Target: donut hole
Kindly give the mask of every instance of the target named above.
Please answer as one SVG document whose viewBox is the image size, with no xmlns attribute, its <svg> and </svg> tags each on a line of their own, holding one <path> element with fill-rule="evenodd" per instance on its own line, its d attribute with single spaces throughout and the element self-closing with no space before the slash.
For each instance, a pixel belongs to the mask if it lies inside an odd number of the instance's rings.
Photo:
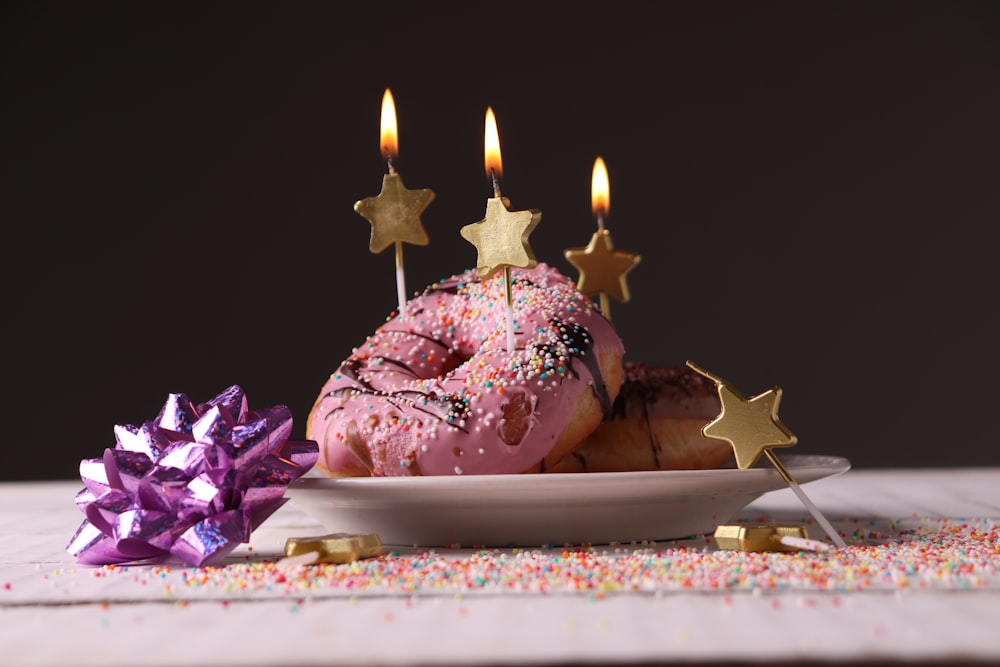
<svg viewBox="0 0 1000 667">
<path fill-rule="evenodd" d="M 439 377 L 444 377 L 456 369 L 468 360 L 461 357 L 456 354 L 448 354 L 445 355 Z"/>
<path fill-rule="evenodd" d="M 498 424 L 497 431 L 500 437 L 507 445 L 514 446 L 518 445 L 531 429 L 534 413 L 534 397 L 523 392 L 511 393 L 509 400 L 502 407 L 503 415 Z"/>
</svg>

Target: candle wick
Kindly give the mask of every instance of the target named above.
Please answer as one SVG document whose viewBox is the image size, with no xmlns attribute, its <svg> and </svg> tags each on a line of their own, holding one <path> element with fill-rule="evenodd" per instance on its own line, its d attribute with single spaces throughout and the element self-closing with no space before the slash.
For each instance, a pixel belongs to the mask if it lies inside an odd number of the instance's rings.
<svg viewBox="0 0 1000 667">
<path fill-rule="evenodd" d="M 490 169 L 494 195 L 495 198 L 501 198 L 501 192 L 497 175 L 495 169 Z"/>
<path fill-rule="evenodd" d="M 386 159 L 387 166 L 389 174 L 396 174 L 395 162 L 393 157 L 390 154 Z"/>
<path fill-rule="evenodd" d="M 600 230 L 604 230 L 605 228 L 604 221 L 604 217 L 602 213 L 598 213 L 597 216 L 597 221 L 598 229 Z"/>
</svg>

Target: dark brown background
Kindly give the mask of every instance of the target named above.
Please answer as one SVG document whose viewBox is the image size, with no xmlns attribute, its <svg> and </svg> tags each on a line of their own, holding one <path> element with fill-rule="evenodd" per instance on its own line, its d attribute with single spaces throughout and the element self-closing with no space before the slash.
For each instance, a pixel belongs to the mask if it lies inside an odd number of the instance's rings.
<svg viewBox="0 0 1000 667">
<path fill-rule="evenodd" d="M 19 3 L 4 10 L 1 125 L 3 162 L 5 459 L 0 479 L 75 478 L 79 461 L 113 445 L 113 425 L 153 419 L 170 391 L 203 401 L 233 383 L 243 385 L 253 407 L 287 404 L 301 438 L 308 409 L 328 374 L 396 305 L 392 253 L 368 252 L 369 224 L 351 209 L 355 200 L 377 193 L 385 168 L 377 144 L 382 90 L 392 88 L 398 111 L 401 173 L 409 188 L 430 187 L 438 195 L 423 217 L 431 245 L 405 248 L 409 290 L 471 266 L 477 255 L 457 230 L 481 218 L 491 191 L 482 166 L 483 116 L 488 105 L 496 111 L 504 161 L 503 190 L 516 208 L 541 208 L 544 218 L 530 241 L 537 256 L 576 277 L 561 251 L 585 244 L 595 228 L 590 208 L 590 171 L 597 154 L 607 160 L 611 184 L 610 230 L 618 247 L 643 254 L 630 279 L 633 301 L 611 307 L 631 359 L 665 365 L 694 360 L 752 395 L 778 384 L 785 390 L 780 417 L 800 438 L 796 452 L 847 455 L 856 467 L 998 465 L 995 419 L 998 323 L 995 235 L 1000 218 L 1000 4 L 953 2 L 873 2 L 519 3 L 273 3 Z"/>
</svg>

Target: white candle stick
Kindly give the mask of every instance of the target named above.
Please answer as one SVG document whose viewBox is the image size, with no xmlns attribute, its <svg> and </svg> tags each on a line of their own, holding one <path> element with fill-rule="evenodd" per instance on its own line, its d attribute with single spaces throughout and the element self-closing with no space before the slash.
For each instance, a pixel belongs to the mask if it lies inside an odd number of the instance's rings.
<svg viewBox="0 0 1000 667">
<path fill-rule="evenodd" d="M 764 449 L 765 454 L 783 478 L 786 483 L 792 490 L 817 522 L 821 526 L 832 541 L 839 547 L 847 547 L 846 543 L 816 506 L 812 502 L 801 488 L 797 482 L 792 478 L 773 452 L 769 449 Z"/>
<path fill-rule="evenodd" d="M 786 535 L 781 537 L 779 540 L 780 543 L 800 549 L 812 551 L 825 551 L 830 549 L 829 545 L 817 540 Z"/>
<path fill-rule="evenodd" d="M 512 293 L 511 272 L 509 267 L 504 267 L 505 295 L 506 333 L 506 339 L 507 351 L 510 352 L 515 349 L 514 330 L 515 325 L 514 321 L 512 299 Z"/>
<path fill-rule="evenodd" d="M 846 543 L 825 517 L 812 502 L 801 488 L 796 482 L 792 481 L 788 485 L 807 509 L 813 517 L 820 525 L 837 547 L 847 547 Z"/>
<path fill-rule="evenodd" d="M 404 310 L 407 299 L 406 294 L 405 277 L 403 263 L 403 252 L 402 243 L 398 241 L 395 244 L 396 278 L 399 313 L 402 317 Z"/>
<path fill-rule="evenodd" d="M 299 567 L 316 563 L 320 555 L 318 551 L 311 551 L 299 555 L 286 557 L 279 560 L 275 565 L 279 571 L 287 571 Z"/>
</svg>

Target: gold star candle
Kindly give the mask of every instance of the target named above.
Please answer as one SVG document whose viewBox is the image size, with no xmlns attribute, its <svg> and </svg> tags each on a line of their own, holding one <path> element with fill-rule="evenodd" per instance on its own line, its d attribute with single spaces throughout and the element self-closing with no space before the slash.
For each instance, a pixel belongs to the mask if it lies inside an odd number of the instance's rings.
<svg viewBox="0 0 1000 667">
<path fill-rule="evenodd" d="M 399 313 L 402 314 L 407 299 L 406 294 L 402 242 L 425 246 L 430 241 L 419 217 L 435 197 L 434 192 L 428 189 L 409 190 L 394 167 L 398 156 L 398 136 L 394 100 L 388 87 L 383 95 L 380 128 L 380 145 L 383 157 L 387 161 L 388 173 L 383 176 L 382 189 L 378 196 L 362 199 L 355 203 L 354 209 L 371 223 L 370 249 L 372 253 L 380 253 L 391 244 L 395 246 L 396 279 Z"/>
<path fill-rule="evenodd" d="M 845 542 L 788 472 L 771 449 L 777 447 L 789 447 L 797 444 L 797 438 L 779 419 L 778 410 L 782 392 L 781 387 L 773 387 L 762 393 L 749 398 L 726 381 L 687 360 L 687 366 L 716 384 L 721 406 L 720 414 L 701 429 L 704 437 L 727 441 L 733 448 L 738 469 L 751 468 L 762 454 L 766 456 L 790 488 L 838 547 L 846 546 Z"/>
<path fill-rule="evenodd" d="M 541 220 L 541 212 L 536 209 L 511 212 L 509 200 L 501 195 L 499 183 L 502 173 L 502 160 L 495 116 L 490 106 L 486 113 L 484 142 L 485 164 L 487 175 L 492 181 L 494 197 L 487 199 L 485 218 L 481 221 L 464 226 L 460 229 L 461 236 L 477 247 L 478 252 L 477 269 L 481 280 L 486 280 L 502 269 L 505 291 L 506 323 L 506 339 L 508 352 L 514 349 L 514 329 L 511 267 L 532 268 L 538 264 L 529 242 L 529 236 Z"/>
<path fill-rule="evenodd" d="M 598 227 L 587 246 L 580 248 L 570 248 L 564 251 L 565 258 L 579 270 L 578 289 L 586 295 L 598 294 L 602 313 L 610 320 L 609 294 L 622 302 L 630 301 L 630 296 L 626 276 L 640 261 L 640 256 L 615 249 L 609 232 L 605 227 L 605 219 L 610 209 L 610 190 L 606 165 L 601 157 L 596 157 L 593 169 L 591 194 L 592 208 Z"/>
</svg>

